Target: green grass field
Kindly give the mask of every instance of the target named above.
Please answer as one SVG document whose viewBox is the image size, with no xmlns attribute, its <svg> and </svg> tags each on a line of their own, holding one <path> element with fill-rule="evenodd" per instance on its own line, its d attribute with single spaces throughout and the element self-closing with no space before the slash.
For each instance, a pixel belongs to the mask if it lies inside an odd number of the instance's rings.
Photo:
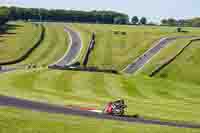
<svg viewBox="0 0 200 133">
<path fill-rule="evenodd" d="M 43 65 L 48 65 L 56 62 L 57 61 L 64 55 L 68 48 L 67 46 L 68 42 L 68 35 L 65 31 L 64 33 L 64 24 L 58 23 L 44 23 L 45 31 L 45 35 L 44 39 L 41 43 L 39 47 L 25 60 L 20 63 L 21 64 L 36 64 L 40 66 Z"/>
<path fill-rule="evenodd" d="M 122 98 L 126 100 L 128 104 L 128 114 L 139 114 L 142 116 L 165 119 L 170 120 L 179 120 L 196 122 L 200 123 L 198 115 L 200 115 L 199 110 L 200 109 L 198 105 L 200 101 L 199 97 L 200 93 L 200 86 L 190 83 L 175 82 L 166 80 L 158 79 L 152 79 L 147 77 L 137 76 L 139 77 L 120 75 L 115 75 L 96 73 L 72 72 L 67 72 L 51 70 L 44 70 L 40 70 L 30 71 L 25 72 L 21 71 L 8 73 L 0 75 L 0 94 L 5 95 L 11 96 L 15 96 L 32 100 L 63 105 L 76 105 L 94 107 L 101 109 L 108 101 L 117 99 Z"/>
<path fill-rule="evenodd" d="M 133 132 L 140 133 L 199 133 L 199 129 L 190 129 L 178 128 L 162 126 L 148 125 L 139 124 L 122 122 L 112 121 L 103 120 L 89 119 L 82 117 L 68 116 L 52 114 L 43 113 L 37 112 L 18 109 L 5 107 L 0 107 L 0 132 L 3 133 L 42 133 L 67 133 L 65 132 L 76 133 L 84 132 L 91 133 L 112 133 L 122 133 L 120 132 L 127 133 Z"/>
<path fill-rule="evenodd" d="M 196 41 L 198 42 L 193 42 L 179 57 L 170 64 L 162 70 L 160 71 L 162 72 L 158 73 L 156 77 L 159 77 L 169 79 L 176 81 L 192 82 L 193 83 L 200 84 L 199 74 L 200 74 L 199 68 L 200 64 L 199 59 L 199 53 L 200 49 L 199 44 L 200 46 L 200 41 Z M 177 47 L 179 46 L 174 44 L 173 48 L 168 48 L 164 50 L 154 58 L 151 62 L 152 63 L 147 64 L 147 68 L 149 68 L 157 64 L 156 63 L 157 62 L 163 63 L 161 61 L 164 60 L 165 60 L 171 56 L 171 55 L 175 54 L 178 49 Z M 153 69 L 148 69 L 148 71 L 151 71 Z"/>
<path fill-rule="evenodd" d="M 198 67 L 198 48 L 199 42 L 193 44 L 179 57 L 171 64 L 167 67 L 157 76 L 153 78 L 144 75 L 149 74 L 156 66 L 161 64 L 166 60 L 185 46 L 189 39 L 180 39 L 172 43 L 158 54 L 141 70 L 141 74 L 135 76 L 127 75 L 117 75 L 96 73 L 50 70 L 45 68 L 28 70 L 21 70 L 0 74 L 0 95 L 13 96 L 30 100 L 61 105 L 61 106 L 74 105 L 86 107 L 94 107 L 98 109 L 102 109 L 108 101 L 119 99 L 125 99 L 128 105 L 127 115 L 138 114 L 143 117 L 167 120 L 184 121 L 189 122 L 200 123 L 199 117 L 200 89 L 198 76 L 199 72 Z M 191 28 L 184 28 L 190 32 L 178 34 L 175 32 L 176 28 L 164 27 L 136 26 L 97 25 L 85 24 L 70 24 L 70 26 L 79 32 L 83 40 L 84 46 L 80 55 L 79 60 L 83 60 L 84 55 L 92 32 L 96 32 L 97 38 L 97 43 L 95 49 L 90 58 L 89 65 L 94 65 L 103 68 L 114 68 L 120 70 L 135 59 L 152 46 L 158 39 L 166 36 L 185 35 L 198 35 L 200 30 Z M 90 119 L 82 117 L 68 116 L 50 114 L 5 107 L 0 107 L 0 132 L 33 133 L 47 132 L 51 133 L 60 132 L 58 133 L 70 132 L 74 133 L 83 131 L 88 132 L 118 132 L 169 133 L 173 132 L 182 133 L 198 133 L 200 130 L 184 129 L 160 126 L 137 124 L 132 124 L 124 122 Z M 63 30 L 65 24 L 51 23 L 44 24 L 46 30 L 44 39 L 38 48 L 25 60 L 19 64 L 30 64 L 47 65 L 52 63 L 62 57 L 67 49 L 68 36 Z M 116 31 L 125 32 L 127 35 L 115 34 Z M 25 26 L 15 29 L 23 32 Z M 12 36 L 23 36 L 16 31 L 17 34 Z M 4 34 L 0 39 L 5 38 Z M 11 39 L 8 36 L 8 43 Z M 163 75 L 167 75 L 163 80 Z M 30 45 L 25 48 L 30 48 Z M 21 23 L 22 25 L 29 25 Z M 102 130 L 95 130 L 98 128 Z"/>
<path fill-rule="evenodd" d="M 178 39 L 180 40 L 176 40 L 172 42 L 164 48 L 157 54 L 146 64 L 145 65 L 139 72 L 140 73 L 146 74 L 150 74 L 154 69 L 163 64 L 167 61 L 173 57 L 183 48 L 190 42 L 190 39 Z"/>
<path fill-rule="evenodd" d="M 145 52 L 147 50 L 157 41 L 161 38 L 164 37 L 168 36 L 189 35 L 198 35 L 200 32 L 200 30 L 199 30 L 192 28 L 185 28 L 185 30 L 189 32 L 187 33 L 177 33 L 175 27 L 166 27 L 144 26 L 125 26 L 109 25 L 87 24 L 73 24 L 72 27 L 80 32 L 82 36 L 83 40 L 84 46 L 88 46 L 88 45 L 92 32 L 96 32 L 96 45 L 95 49 L 91 55 L 89 62 L 89 65 L 96 66 L 98 66 L 102 68 L 114 68 L 118 70 L 121 70 L 135 59 Z M 123 32 L 127 35 L 122 35 L 122 31 Z M 116 32 L 119 31 L 118 35 L 114 32 Z"/>
<path fill-rule="evenodd" d="M 39 39 L 42 31 L 41 26 L 36 26 L 35 24 L 20 22 L 11 22 L 10 24 L 9 22 L 8 31 L 7 30 L 6 34 L 2 34 L 0 37 L 0 62 L 4 62 L 11 61 L 17 59 L 23 55 L 25 53 L 32 47 L 34 46 Z"/>
</svg>

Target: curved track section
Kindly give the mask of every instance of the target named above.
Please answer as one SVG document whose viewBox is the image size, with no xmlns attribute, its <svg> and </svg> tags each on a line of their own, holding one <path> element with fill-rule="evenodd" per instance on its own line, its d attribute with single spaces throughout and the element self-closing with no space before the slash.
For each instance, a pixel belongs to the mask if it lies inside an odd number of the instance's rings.
<svg viewBox="0 0 200 133">
<path fill-rule="evenodd" d="M 76 58 L 77 56 L 80 52 L 82 48 L 82 42 L 80 36 L 77 32 L 66 26 L 64 30 L 65 30 L 65 32 L 69 34 L 70 40 L 69 48 L 66 52 L 65 54 L 60 60 L 50 66 L 55 65 L 60 66 L 65 67 L 63 66 L 68 65 L 72 63 L 73 63 L 73 62 Z"/>
<path fill-rule="evenodd" d="M 0 70 L 0 75 L 2 73 L 6 73 L 7 72 L 16 70 L 16 68 L 12 68 L 2 67 Z"/>
<path fill-rule="evenodd" d="M 200 125 L 196 124 L 188 123 L 182 123 L 165 121 L 149 119 L 140 118 L 136 118 L 128 116 L 121 117 L 117 116 L 107 115 L 101 113 L 97 113 L 88 111 L 80 110 L 75 108 L 71 108 L 63 107 L 55 105 L 47 104 L 36 102 L 20 99 L 12 97 L 2 96 L 0 96 L 0 106 L 7 106 L 20 108 L 24 109 L 33 110 L 41 112 L 55 113 L 59 114 L 70 115 L 74 115 L 92 118 L 103 119 L 114 120 L 128 122 L 133 123 L 152 124 L 160 125 L 165 126 L 171 126 L 183 128 L 200 128 Z"/>
<path fill-rule="evenodd" d="M 161 49 L 165 47 L 173 41 L 177 39 L 190 38 L 197 37 L 195 36 L 178 36 L 176 37 L 169 37 L 160 39 L 152 48 L 147 51 L 133 62 L 133 63 L 128 65 L 123 71 L 123 72 L 131 74 L 133 74 L 137 72 L 139 70 L 147 63 L 151 60 L 153 56 L 157 54 Z"/>
</svg>

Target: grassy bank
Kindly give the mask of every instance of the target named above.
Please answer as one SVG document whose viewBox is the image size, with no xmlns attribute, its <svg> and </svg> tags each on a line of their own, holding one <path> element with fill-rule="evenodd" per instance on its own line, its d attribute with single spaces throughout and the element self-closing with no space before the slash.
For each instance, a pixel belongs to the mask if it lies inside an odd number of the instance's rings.
<svg viewBox="0 0 200 133">
<path fill-rule="evenodd" d="M 129 114 L 139 114 L 142 116 L 174 120 L 180 120 L 187 121 L 200 122 L 198 118 L 199 114 L 199 106 L 197 106 L 200 101 L 199 97 L 200 95 L 200 86 L 190 83 L 186 83 L 169 81 L 160 79 L 152 79 L 147 77 L 139 76 L 135 77 L 105 74 L 94 73 L 72 72 L 68 72 L 45 70 L 34 70 L 36 71 L 23 72 L 21 71 L 8 73 L 0 75 L 0 94 L 11 96 L 15 96 L 19 97 L 38 101 L 51 103 L 63 105 L 79 105 L 83 106 L 96 107 L 100 109 L 105 105 L 108 101 L 117 99 L 122 98 L 126 100 L 129 106 L 128 111 Z"/>
<path fill-rule="evenodd" d="M 40 37 L 42 31 L 41 26 L 34 24 L 30 23 L 18 22 L 13 22 L 8 24 L 8 29 L 5 33 L 0 36 L 0 62 L 6 62 L 18 59 L 19 58 L 25 54 L 28 50 L 36 44 Z"/>
<path fill-rule="evenodd" d="M 114 68 L 118 70 L 121 70 L 127 65 L 142 54 L 151 47 L 157 41 L 161 38 L 164 37 L 168 36 L 189 35 L 198 35 L 200 32 L 199 30 L 192 28 L 185 28 L 185 30 L 189 32 L 185 33 L 177 33 L 175 27 L 143 26 L 126 26 L 110 25 L 88 24 L 73 24 L 72 27 L 73 27 L 77 30 L 80 31 L 83 39 L 84 46 L 88 46 L 89 40 L 93 31 L 94 32 L 96 33 L 96 44 L 95 49 L 91 55 L 89 62 L 89 65 L 96 66 L 98 66 L 102 68 Z"/>
<path fill-rule="evenodd" d="M 178 128 L 162 126 L 148 125 L 139 124 L 113 121 L 104 120 L 88 119 L 83 117 L 67 116 L 53 114 L 43 113 L 12 108 L 4 107 L 0 107 L 0 132 L 3 133 L 9 133 L 13 132 L 18 133 L 57 133 L 57 132 L 62 133 L 70 132 L 71 133 L 79 133 L 83 132 L 92 133 L 96 132 L 97 133 L 104 133 L 102 132 L 111 133 L 122 133 L 120 132 L 127 133 L 133 132 L 142 133 L 170 133 L 174 132 L 179 133 L 197 133 L 200 131 L 197 129 L 190 129 Z M 101 129 L 102 130 L 97 130 L 97 129 Z"/>
<path fill-rule="evenodd" d="M 196 41 L 198 42 L 193 42 L 190 46 L 186 48 L 184 52 L 179 56 L 171 63 L 158 73 L 156 77 L 160 77 L 166 79 L 170 79 L 176 81 L 192 82 L 193 83 L 200 84 L 200 80 L 199 80 L 198 76 L 200 73 L 199 68 L 200 64 L 199 59 L 200 54 L 199 53 L 200 49 L 199 44 L 200 46 L 200 41 Z M 147 64 L 147 66 L 148 70 L 146 69 L 147 71 L 151 70 L 153 70 L 148 68 L 150 68 L 154 65 L 156 65 L 156 61 L 158 63 L 163 61 L 167 59 L 174 54 L 178 52 L 176 52 L 178 49 L 178 45 L 175 45 L 170 48 L 164 50 L 153 59 L 150 64 Z M 181 47 L 180 45 L 179 48 Z M 183 44 L 182 46 L 184 46 Z"/>
<path fill-rule="evenodd" d="M 146 64 L 145 65 L 141 70 L 140 72 L 149 75 L 147 74 L 151 74 L 151 72 L 155 70 L 155 69 L 163 64 L 173 57 L 182 49 L 190 42 L 190 39 L 178 39 L 180 40 L 176 40 L 172 42 L 164 48 L 157 54 Z"/>
<path fill-rule="evenodd" d="M 64 55 L 68 48 L 68 36 L 66 32 L 64 32 L 64 24 L 54 23 L 46 23 L 44 24 L 45 30 L 45 37 L 38 48 L 34 51 L 33 52 L 27 59 L 20 63 L 21 64 L 31 64 L 44 65 L 48 65 L 54 63 L 60 59 Z"/>
</svg>

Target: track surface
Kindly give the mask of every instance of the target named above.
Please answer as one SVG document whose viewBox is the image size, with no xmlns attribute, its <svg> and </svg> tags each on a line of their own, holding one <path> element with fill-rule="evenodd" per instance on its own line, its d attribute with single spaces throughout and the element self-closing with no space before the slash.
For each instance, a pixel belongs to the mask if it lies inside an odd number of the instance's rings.
<svg viewBox="0 0 200 133">
<path fill-rule="evenodd" d="M 65 54 L 57 63 L 51 65 L 55 65 L 63 67 L 68 64 L 72 63 L 73 61 L 77 56 L 80 52 L 82 47 L 82 44 L 81 39 L 78 33 L 67 27 L 64 28 L 66 29 L 64 29 L 67 34 L 68 32 L 70 39 L 70 45 L 69 43 L 70 48 L 71 49 L 67 50 Z M 17 68 L 2 67 L 4 68 L 0 69 L 0 73 L 3 73 L 17 70 Z"/>
<path fill-rule="evenodd" d="M 160 39 L 152 48 L 147 51 L 133 62 L 133 63 L 128 65 L 123 71 L 123 72 L 131 74 L 133 74 L 142 68 L 147 62 L 151 60 L 153 56 L 157 54 L 161 49 L 165 47 L 173 41 L 177 39 L 190 38 L 196 37 L 194 36 L 178 36 L 176 37 L 169 37 Z"/>
<path fill-rule="evenodd" d="M 102 119 L 115 120 L 119 121 L 123 121 L 133 123 L 134 123 L 153 124 L 165 126 L 171 126 L 185 128 L 200 128 L 200 125 L 196 124 L 186 123 L 182 123 L 165 121 L 157 120 L 153 120 L 141 118 L 136 118 L 128 116 L 121 117 L 117 116 L 106 115 L 104 114 L 87 111 L 81 110 L 79 110 L 75 108 L 70 108 L 47 104 L 36 102 L 20 99 L 12 97 L 2 96 L 0 96 L 0 106 L 7 106 L 20 108 L 24 109 L 33 110 L 41 112 L 45 112 L 52 113 L 68 115 L 74 115 L 86 117 Z"/>
<path fill-rule="evenodd" d="M 16 70 L 15 68 L 10 68 L 2 67 L 0 71 L 0 74 L 3 73 Z"/>
<path fill-rule="evenodd" d="M 82 47 L 82 42 L 80 37 L 79 34 L 70 28 L 69 27 L 65 27 L 65 32 L 69 33 L 70 41 L 69 48 L 66 52 L 66 54 L 56 63 L 52 65 L 62 66 L 65 67 L 63 66 L 68 65 L 73 62 L 73 61 L 77 56 L 80 52 Z"/>
<path fill-rule="evenodd" d="M 108 115 L 92 112 L 70 108 L 42 103 L 25 100 L 12 97 L 0 96 L 0 106 L 8 106 L 20 108 L 25 109 L 38 111 L 42 112 L 55 113 L 69 115 L 75 115 L 94 118 L 103 119 L 122 121 L 135 123 L 152 124 L 167 126 L 181 127 L 184 128 L 200 128 L 200 124 L 184 123 L 169 121 L 164 121 L 152 119 L 136 118 L 128 116 L 121 117 Z M 124 69 L 124 72 L 129 73 L 135 73 L 135 72 L 143 67 L 145 63 L 146 63 L 157 53 L 168 44 L 172 41 L 181 38 L 192 38 L 192 36 L 180 36 L 182 37 L 177 37 L 165 38 L 161 39 L 154 47 L 149 50 L 135 61 L 134 63 L 127 66 L 128 67 Z M 77 56 L 81 49 L 82 45 L 82 43 L 79 34 L 76 32 L 67 27 L 65 27 L 65 31 L 69 33 L 70 37 L 70 48 L 63 57 L 55 64 L 59 66 L 64 66 L 71 63 Z M 2 69 L 4 70 L 0 70 L 0 72 L 6 72 L 16 70 L 14 69 Z"/>
</svg>

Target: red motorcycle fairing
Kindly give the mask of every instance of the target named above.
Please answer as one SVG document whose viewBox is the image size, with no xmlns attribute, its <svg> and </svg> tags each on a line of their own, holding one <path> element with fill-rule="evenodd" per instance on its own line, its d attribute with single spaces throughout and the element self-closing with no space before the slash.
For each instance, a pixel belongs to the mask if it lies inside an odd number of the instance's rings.
<svg viewBox="0 0 200 133">
<path fill-rule="evenodd" d="M 113 110 L 112 105 L 112 103 L 108 103 L 105 109 L 105 112 L 109 114 L 111 114 Z"/>
</svg>

